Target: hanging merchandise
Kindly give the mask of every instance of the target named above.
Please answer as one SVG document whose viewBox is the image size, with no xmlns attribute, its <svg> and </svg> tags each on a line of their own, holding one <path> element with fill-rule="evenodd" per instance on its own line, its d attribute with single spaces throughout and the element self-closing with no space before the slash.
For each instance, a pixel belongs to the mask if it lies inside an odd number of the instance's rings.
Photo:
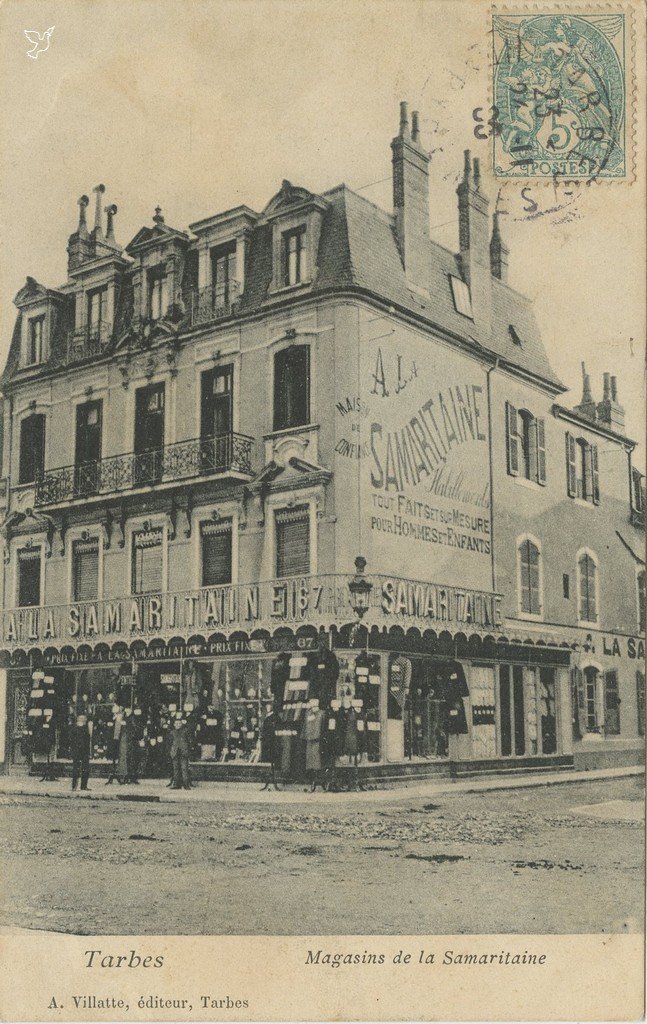
<svg viewBox="0 0 647 1024">
<path fill-rule="evenodd" d="M 329 650 L 328 647 L 322 646 L 319 650 L 314 661 L 311 695 L 319 700 L 320 706 L 328 707 L 331 700 L 335 698 L 337 683 L 340 671 L 339 661 L 333 651 Z"/>
</svg>

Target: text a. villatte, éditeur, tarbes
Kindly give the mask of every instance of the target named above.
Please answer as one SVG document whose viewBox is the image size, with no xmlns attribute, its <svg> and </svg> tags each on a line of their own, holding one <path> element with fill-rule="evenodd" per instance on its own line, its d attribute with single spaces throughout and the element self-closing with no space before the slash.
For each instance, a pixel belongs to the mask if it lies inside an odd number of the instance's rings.
<svg viewBox="0 0 647 1024">
<path fill-rule="evenodd" d="M 502 950 L 495 952 L 470 952 L 462 950 L 445 949 L 441 953 L 423 949 L 413 952 L 407 952 L 400 950 L 392 956 L 382 953 L 376 953 L 365 950 L 361 953 L 355 952 L 336 952 L 320 950 L 307 950 L 305 965 L 322 965 L 338 968 L 343 965 L 353 965 L 418 964 L 443 966 L 462 965 L 543 966 L 547 961 L 547 954 L 521 950 Z"/>
</svg>

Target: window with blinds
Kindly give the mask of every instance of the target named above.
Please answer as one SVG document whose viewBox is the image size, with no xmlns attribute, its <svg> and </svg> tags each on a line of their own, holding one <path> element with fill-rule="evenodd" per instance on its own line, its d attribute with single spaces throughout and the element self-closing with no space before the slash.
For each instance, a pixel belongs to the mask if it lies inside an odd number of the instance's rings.
<svg viewBox="0 0 647 1024">
<path fill-rule="evenodd" d="M 72 598 L 73 602 L 94 601 L 98 599 L 99 553 L 99 543 L 97 538 L 84 541 L 75 541 L 72 548 Z"/>
<path fill-rule="evenodd" d="M 293 509 L 276 512 L 276 576 L 280 578 L 296 575 L 307 575 L 310 571 L 310 536 L 309 511 L 307 506 L 301 506 Z"/>
<path fill-rule="evenodd" d="M 203 524 L 201 530 L 201 585 L 204 587 L 226 585 L 232 583 L 232 520 L 224 520 L 217 522 Z"/>
<path fill-rule="evenodd" d="M 162 590 L 163 544 L 163 529 L 157 529 L 134 532 L 132 540 L 132 594 L 145 594 L 158 593 Z"/>
<path fill-rule="evenodd" d="M 41 600 L 40 589 L 41 567 L 41 551 L 39 547 L 34 549 L 23 549 L 18 551 L 18 572 L 17 603 L 19 607 L 39 606 Z"/>
</svg>

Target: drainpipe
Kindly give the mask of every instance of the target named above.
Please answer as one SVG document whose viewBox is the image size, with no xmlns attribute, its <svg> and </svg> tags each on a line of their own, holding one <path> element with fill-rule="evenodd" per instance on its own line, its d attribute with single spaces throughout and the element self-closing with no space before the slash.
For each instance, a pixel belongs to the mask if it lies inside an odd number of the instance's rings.
<svg viewBox="0 0 647 1024">
<path fill-rule="evenodd" d="M 486 371 L 487 385 L 488 417 L 489 472 L 490 502 L 491 575 L 492 587 L 493 594 L 496 591 L 496 576 L 494 546 L 494 483 L 493 460 L 492 415 L 491 384 L 490 376 L 492 372 L 497 370 L 499 365 L 499 357 L 496 357 L 493 365 Z"/>
</svg>

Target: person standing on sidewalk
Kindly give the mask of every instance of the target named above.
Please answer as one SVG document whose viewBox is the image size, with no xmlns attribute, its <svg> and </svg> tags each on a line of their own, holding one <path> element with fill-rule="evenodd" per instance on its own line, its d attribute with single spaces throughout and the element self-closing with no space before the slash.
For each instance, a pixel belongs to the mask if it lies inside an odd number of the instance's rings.
<svg viewBox="0 0 647 1024">
<path fill-rule="evenodd" d="M 80 790 L 88 790 L 91 739 L 87 715 L 81 714 L 76 717 L 76 723 L 72 728 L 70 741 L 72 761 L 72 790 L 76 790 L 80 778 Z"/>
<path fill-rule="evenodd" d="M 190 740 L 187 721 L 183 719 L 176 719 L 173 724 L 170 745 L 170 749 L 173 767 L 172 789 L 192 789 L 189 774 Z"/>
</svg>

